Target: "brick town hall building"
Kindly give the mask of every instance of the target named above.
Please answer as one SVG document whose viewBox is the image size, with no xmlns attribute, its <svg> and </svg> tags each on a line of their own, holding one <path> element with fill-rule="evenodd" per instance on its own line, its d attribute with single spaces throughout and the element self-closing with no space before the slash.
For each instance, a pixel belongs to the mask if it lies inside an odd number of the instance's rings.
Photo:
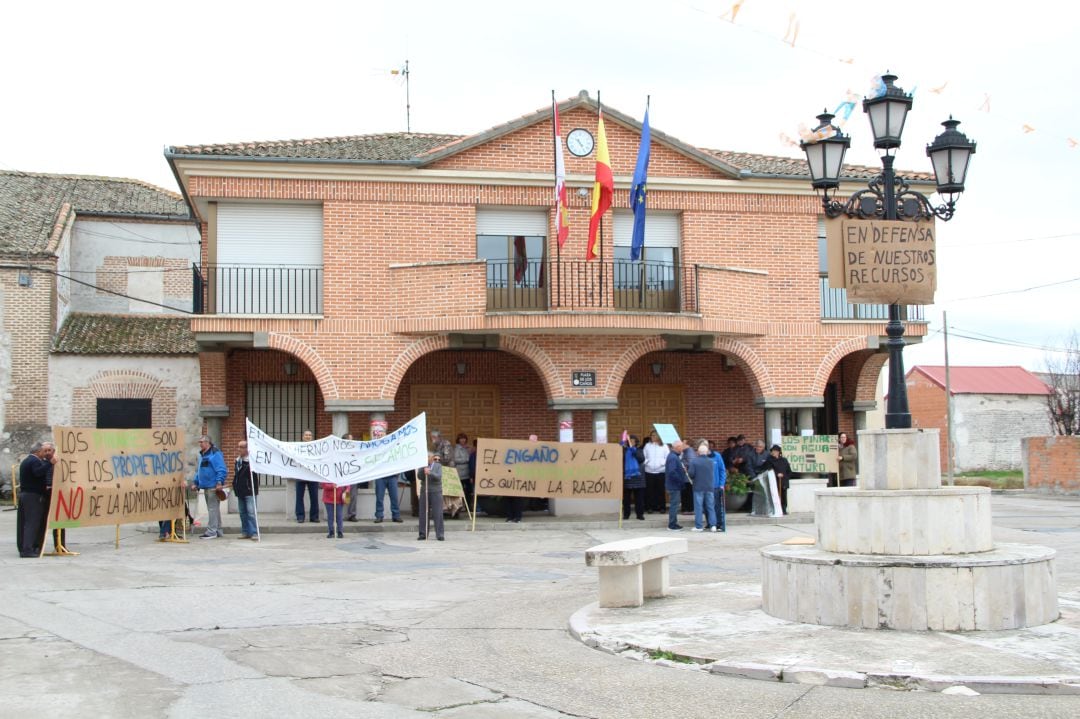
<svg viewBox="0 0 1080 719">
<path fill-rule="evenodd" d="M 554 237 L 552 112 L 549 107 L 472 136 L 399 133 L 307 140 L 171 147 L 165 153 L 201 226 L 202 248 L 191 327 L 200 352 L 202 417 L 228 453 L 243 433 L 245 415 L 280 440 L 299 440 L 302 429 L 364 436 L 372 421 L 387 421 L 392 430 L 423 410 L 443 435 L 560 439 L 560 426 L 578 441 L 616 441 L 623 428 L 646 434 L 654 422 L 672 422 L 683 437 L 772 436 L 773 432 L 858 430 L 871 408 L 883 363 L 886 306 L 853 306 L 827 280 L 820 202 L 809 186 L 804 161 L 696 148 L 653 129 L 644 262 L 628 262 L 632 219 L 627 200 L 642 127 L 638 120 L 605 106 L 604 114 L 615 184 L 615 204 L 605 219 L 600 260 L 584 261 L 595 157 L 566 155 L 571 232 L 561 252 Z M 597 129 L 597 104 L 584 93 L 558 105 L 564 138 L 573 128 Z M 909 341 L 926 334 L 919 308 L 907 308 Z M 574 385 L 574 372 L 593 372 L 594 386 Z M 877 170 L 848 167 L 851 179 L 874 176 Z M 932 184 L 928 176 L 909 177 L 914 184 Z"/>
</svg>

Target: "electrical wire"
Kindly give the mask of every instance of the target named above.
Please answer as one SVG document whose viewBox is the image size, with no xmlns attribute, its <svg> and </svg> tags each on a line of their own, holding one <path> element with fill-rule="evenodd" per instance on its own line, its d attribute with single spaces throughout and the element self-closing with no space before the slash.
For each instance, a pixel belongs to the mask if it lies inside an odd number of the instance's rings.
<svg viewBox="0 0 1080 719">
<path fill-rule="evenodd" d="M 131 300 L 164 308 L 176 312 L 191 315 L 197 314 L 190 310 L 179 308 L 140 298 L 104 288 L 92 283 L 86 282 L 48 268 L 32 266 L 28 269 L 30 269 L 53 275 L 84 286 L 90 287 L 99 291 Z"/>
<path fill-rule="evenodd" d="M 994 297 L 1013 294 L 1017 294 L 1050 287 L 1058 286 L 1075 282 L 1080 281 L 1080 277 L 1076 277 L 1069 279 L 1040 285 L 988 294 L 943 300 L 936 301 L 934 304 L 942 304 Z"/>
</svg>

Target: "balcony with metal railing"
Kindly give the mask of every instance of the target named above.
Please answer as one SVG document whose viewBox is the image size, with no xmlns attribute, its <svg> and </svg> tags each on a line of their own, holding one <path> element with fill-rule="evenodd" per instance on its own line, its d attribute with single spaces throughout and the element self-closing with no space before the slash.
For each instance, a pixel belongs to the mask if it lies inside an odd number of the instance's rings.
<svg viewBox="0 0 1080 719">
<path fill-rule="evenodd" d="M 882 304 L 853 304 L 848 301 L 846 289 L 830 287 L 827 276 L 820 276 L 819 280 L 821 320 L 889 321 L 889 306 Z M 900 319 L 906 321 L 925 322 L 925 314 L 923 305 L 900 305 Z"/>
<path fill-rule="evenodd" d="M 193 305 L 195 314 L 218 315 L 321 315 L 323 311 L 323 268 L 314 266 L 205 265 L 201 267 L 193 266 Z"/>
</svg>

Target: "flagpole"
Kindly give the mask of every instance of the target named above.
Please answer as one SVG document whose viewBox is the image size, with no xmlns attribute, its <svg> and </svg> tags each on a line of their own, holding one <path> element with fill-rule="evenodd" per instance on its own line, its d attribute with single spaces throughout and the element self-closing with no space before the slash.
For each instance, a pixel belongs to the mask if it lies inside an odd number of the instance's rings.
<svg viewBox="0 0 1080 719">
<path fill-rule="evenodd" d="M 557 149 L 556 143 L 560 142 L 561 139 L 557 131 L 556 117 L 557 109 L 555 98 L 554 90 L 551 90 L 553 110 L 553 169 L 555 177 L 556 195 L 555 201 L 556 205 L 555 220 L 555 233 L 557 257 L 557 285 L 561 294 L 561 245 L 559 241 L 559 234 L 561 230 L 559 219 L 562 210 L 561 205 L 561 201 L 557 191 L 558 187 L 558 172 Z"/>
<path fill-rule="evenodd" d="M 605 272 L 603 262 L 603 214 L 599 217 L 598 233 L 599 253 L 600 265 L 599 290 L 599 297 L 602 308 L 604 299 L 603 281 Z M 602 108 L 599 89 L 597 93 L 598 111 L 598 118 L 602 118 Z"/>
</svg>

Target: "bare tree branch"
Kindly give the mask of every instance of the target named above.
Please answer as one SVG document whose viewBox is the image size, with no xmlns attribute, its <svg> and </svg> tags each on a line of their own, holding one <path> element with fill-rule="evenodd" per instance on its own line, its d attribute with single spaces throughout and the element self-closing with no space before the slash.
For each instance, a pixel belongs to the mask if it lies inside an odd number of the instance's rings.
<svg viewBox="0 0 1080 719">
<path fill-rule="evenodd" d="M 1064 354 L 1060 356 L 1049 355 L 1043 360 L 1047 371 L 1040 376 L 1051 390 L 1051 394 L 1047 395 L 1047 404 L 1050 421 L 1057 435 L 1080 435 L 1080 334 L 1074 331 L 1067 340 Z"/>
</svg>

